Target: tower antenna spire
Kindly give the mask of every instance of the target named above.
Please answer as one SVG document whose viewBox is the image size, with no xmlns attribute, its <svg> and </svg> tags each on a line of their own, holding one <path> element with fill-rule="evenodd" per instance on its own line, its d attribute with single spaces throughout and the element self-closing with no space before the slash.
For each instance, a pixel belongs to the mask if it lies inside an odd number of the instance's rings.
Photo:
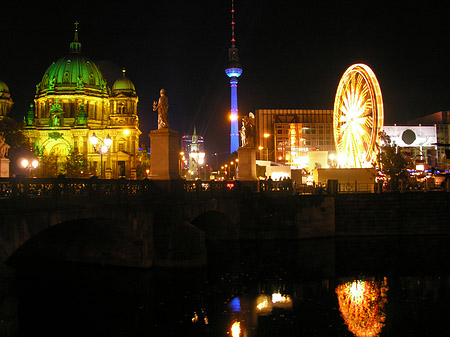
<svg viewBox="0 0 450 337">
<path fill-rule="evenodd" d="M 231 25 L 231 30 L 232 35 L 231 42 L 231 46 L 228 51 L 229 57 L 229 65 L 225 72 L 230 79 L 231 95 L 231 111 L 230 118 L 231 122 L 230 139 L 230 154 L 238 150 L 239 144 L 238 118 L 239 110 L 238 112 L 237 92 L 238 78 L 242 73 L 242 69 L 239 63 L 238 50 L 235 45 L 235 25 L 234 16 L 235 12 L 234 7 L 234 0 L 231 0 L 231 16 L 232 20 Z"/>
<path fill-rule="evenodd" d="M 235 48 L 235 39 L 234 30 L 235 26 L 234 13 L 234 0 L 232 0 L 231 17 L 231 28 L 232 32 L 231 45 L 232 48 Z"/>
</svg>

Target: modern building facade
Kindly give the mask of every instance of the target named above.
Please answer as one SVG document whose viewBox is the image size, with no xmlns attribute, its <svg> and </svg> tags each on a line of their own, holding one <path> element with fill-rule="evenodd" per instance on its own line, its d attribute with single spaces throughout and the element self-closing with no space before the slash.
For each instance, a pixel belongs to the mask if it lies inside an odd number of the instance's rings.
<svg viewBox="0 0 450 337">
<path fill-rule="evenodd" d="M 255 109 L 256 127 L 256 146 L 258 149 L 258 159 L 271 161 L 289 165 L 294 168 L 306 168 L 313 169 L 310 164 L 311 158 L 320 153 L 320 154 L 328 157 L 336 152 L 335 148 L 333 132 L 333 110 L 284 109 Z"/>
<path fill-rule="evenodd" d="M 34 101 L 25 117 L 25 132 L 36 153 L 41 157 L 55 157 L 59 172 L 63 173 L 63 164 L 70 153 L 77 153 L 87 160 L 91 174 L 106 178 L 136 178 L 136 170 L 139 160 L 139 121 L 137 111 L 138 97 L 133 83 L 127 78 L 125 73 L 109 88 L 100 70 L 93 61 L 81 53 L 81 44 L 78 40 L 78 32 L 75 28 L 74 40 L 70 44 L 69 54 L 52 63 L 45 72 L 41 80 L 37 85 Z"/>
<path fill-rule="evenodd" d="M 385 125 L 383 129 L 389 137 L 392 143 L 401 148 L 403 154 L 420 168 L 424 167 L 437 167 L 438 163 L 437 150 L 437 137 L 436 128 L 433 126 L 411 125 Z"/>
<path fill-rule="evenodd" d="M 436 150 L 435 159 L 436 167 L 441 170 L 448 170 L 450 166 L 450 111 L 440 111 L 408 122 L 407 124 L 411 125 L 432 126 L 436 131 L 436 142 L 435 146 Z M 429 154 L 429 156 L 432 157 L 433 153 Z"/>
</svg>

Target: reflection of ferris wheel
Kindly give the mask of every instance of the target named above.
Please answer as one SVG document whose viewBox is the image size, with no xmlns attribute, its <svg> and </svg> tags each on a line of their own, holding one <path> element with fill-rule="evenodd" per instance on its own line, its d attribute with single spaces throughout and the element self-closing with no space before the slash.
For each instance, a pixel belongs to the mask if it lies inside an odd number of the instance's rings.
<svg viewBox="0 0 450 337">
<path fill-rule="evenodd" d="M 383 124 L 383 105 L 381 91 L 376 77 L 372 70 L 365 64 L 354 64 L 347 69 L 340 80 L 335 98 L 333 122 L 334 130 L 334 135 L 339 164 L 344 167 L 352 167 L 356 168 L 367 167 L 372 167 L 373 163 L 376 159 L 377 149 Z"/>
</svg>

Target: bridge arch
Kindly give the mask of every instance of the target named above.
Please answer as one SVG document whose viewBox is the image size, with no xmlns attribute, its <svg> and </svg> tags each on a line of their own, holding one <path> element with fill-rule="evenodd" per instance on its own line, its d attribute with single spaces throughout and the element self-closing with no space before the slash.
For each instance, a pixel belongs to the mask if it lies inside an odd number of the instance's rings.
<svg viewBox="0 0 450 337">
<path fill-rule="evenodd" d="M 18 261 L 22 258 L 44 260 L 52 260 L 122 266 L 140 266 L 147 250 L 147 244 L 146 239 L 141 237 L 130 228 L 113 219 L 101 218 L 83 218 L 63 222 L 44 229 L 26 241 L 13 252 L 8 261 Z"/>
<path fill-rule="evenodd" d="M 0 262 L 4 263 L 23 245 L 30 241 L 30 245 L 39 246 L 39 240 L 46 239 L 68 243 L 71 234 L 79 234 L 78 241 L 80 258 L 85 258 L 94 237 L 100 240 L 98 253 L 92 251 L 94 263 L 113 264 L 146 267 L 151 267 L 153 244 L 153 211 L 130 205 L 115 205 L 98 206 L 90 205 L 78 206 L 71 209 L 45 209 L 25 211 L 19 215 L 15 211 L 0 217 Z M 126 253 L 119 255 L 120 250 L 108 249 L 107 240 L 116 242 Z M 74 251 L 65 253 L 75 259 Z M 83 241 L 86 245 L 86 252 L 81 251 Z M 61 252 L 62 247 L 58 248 L 55 242 L 54 249 Z M 140 255 L 140 261 L 137 265 L 138 255 Z M 140 253 L 136 253 L 139 245 Z"/>
</svg>

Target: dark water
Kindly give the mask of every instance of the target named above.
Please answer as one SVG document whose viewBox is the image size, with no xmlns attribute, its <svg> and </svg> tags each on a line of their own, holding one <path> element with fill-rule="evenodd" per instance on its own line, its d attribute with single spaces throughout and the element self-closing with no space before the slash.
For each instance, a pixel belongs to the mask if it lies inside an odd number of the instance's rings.
<svg viewBox="0 0 450 337">
<path fill-rule="evenodd" d="M 250 242 L 223 244 L 209 248 L 209 268 L 182 270 L 143 270 L 62 263 L 14 262 L 17 272 L 17 289 L 19 296 L 19 314 L 20 336 L 199 336 L 232 336 L 231 327 L 234 322 L 240 322 L 242 336 L 450 336 L 450 237 L 409 237 L 405 238 L 365 238 L 270 242 Z"/>
</svg>

